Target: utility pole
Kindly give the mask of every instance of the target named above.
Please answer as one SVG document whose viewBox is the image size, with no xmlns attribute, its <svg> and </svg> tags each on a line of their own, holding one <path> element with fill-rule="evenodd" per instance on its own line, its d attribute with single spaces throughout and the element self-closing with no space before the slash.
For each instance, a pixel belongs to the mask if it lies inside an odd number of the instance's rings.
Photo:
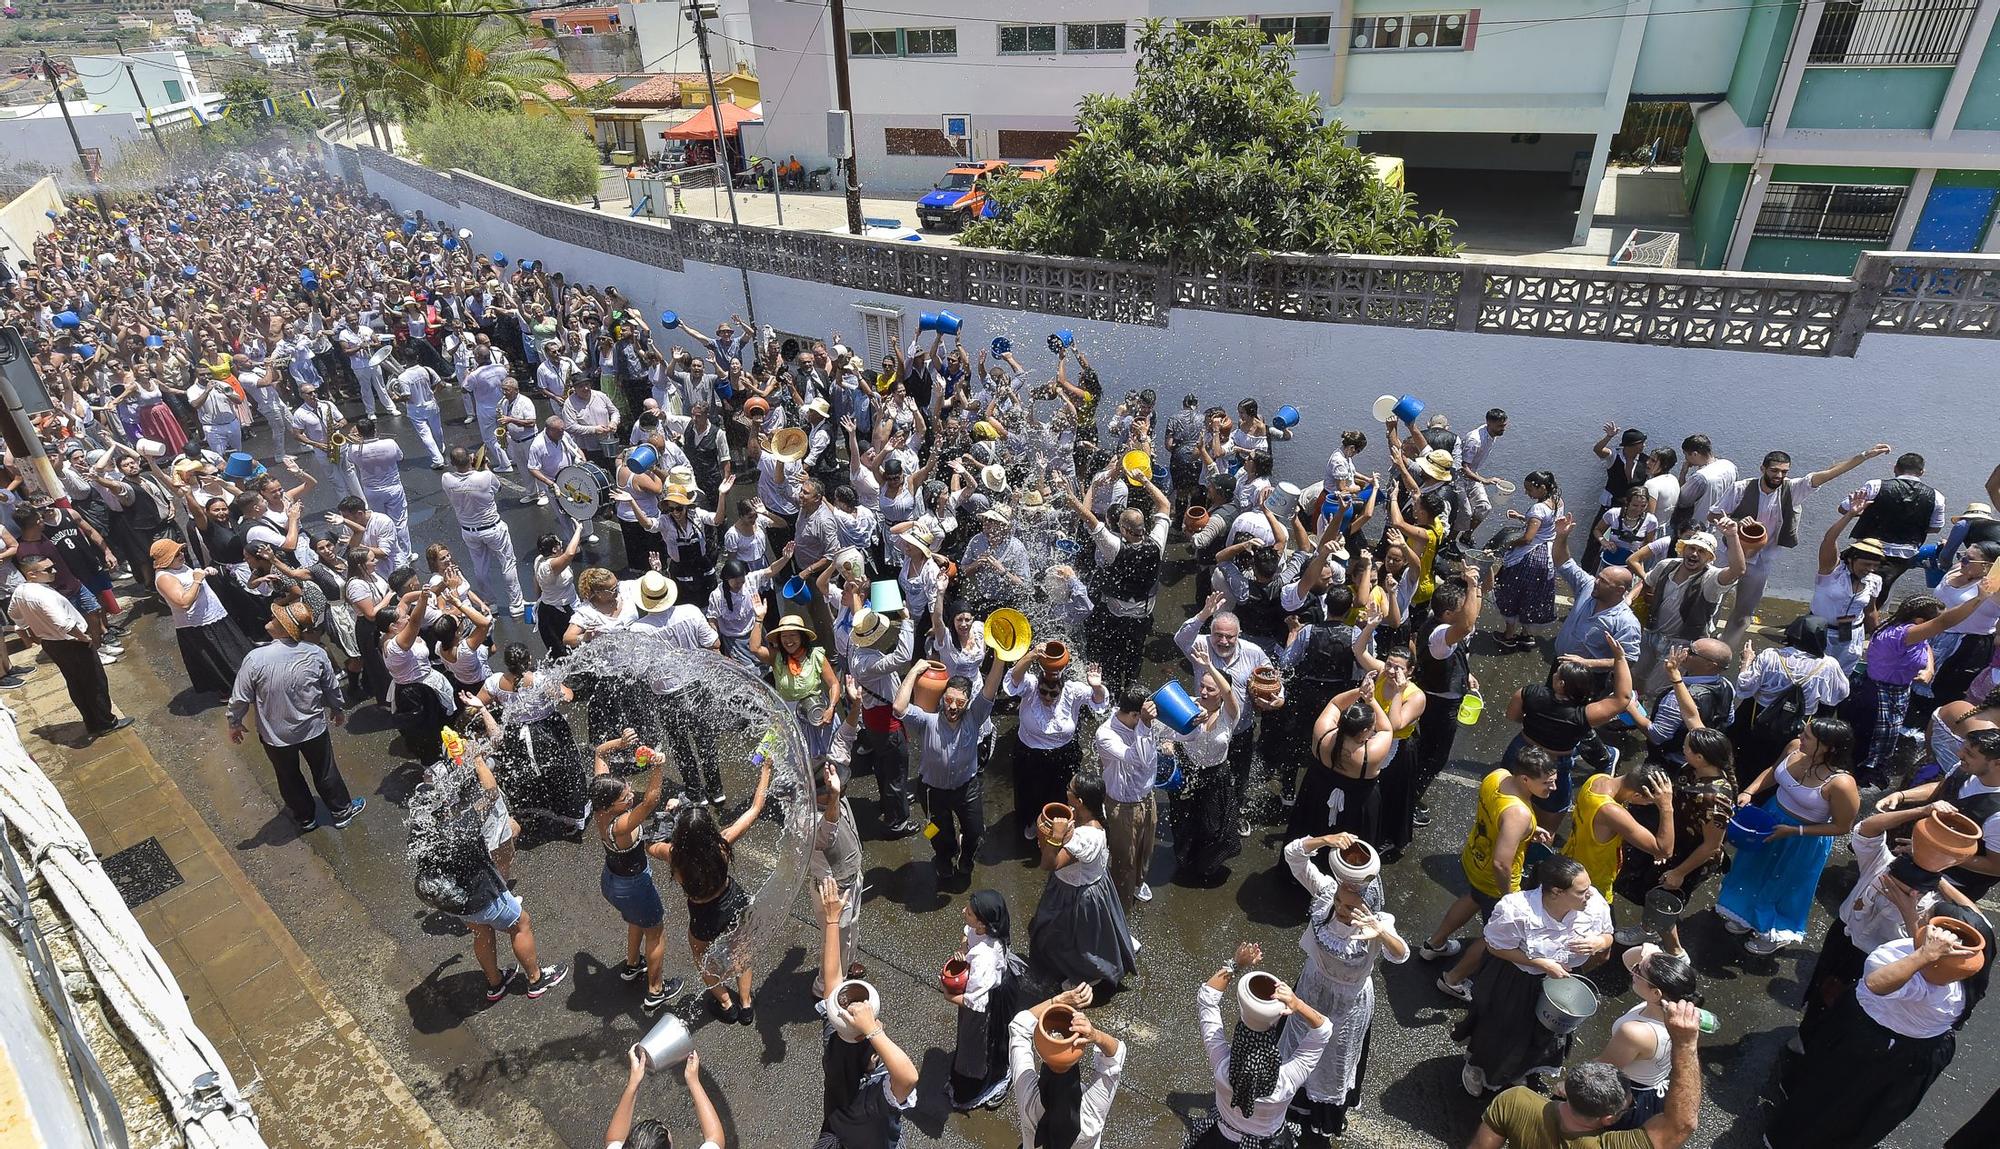
<svg viewBox="0 0 2000 1149">
<path fill-rule="evenodd" d="M 849 234 L 862 235 L 864 230 L 858 171 L 858 142 L 854 139 L 848 41 L 843 0 L 830 0 L 831 29 L 838 110 L 847 114 L 850 136 L 846 170 L 845 198 Z"/>
<path fill-rule="evenodd" d="M 83 168 L 91 186 L 93 198 L 102 221 L 108 226 L 111 222 L 109 207 L 100 183 L 96 168 L 90 164 L 70 114 L 62 89 L 61 80 L 52 61 L 46 51 L 37 50 L 35 57 L 51 84 L 55 99 L 73 142 L 79 163 Z"/>
<path fill-rule="evenodd" d="M 712 0 L 689 0 L 685 10 L 692 18 L 709 94 L 709 108 L 714 123 L 719 177 L 723 180 L 733 229 L 740 249 L 742 242 L 742 232 L 734 193 L 733 176 L 728 159 L 727 145 L 712 66 L 705 19 L 717 9 Z M 746 311 L 754 334 L 756 319 L 747 268 L 738 260 Z"/>
<path fill-rule="evenodd" d="M 361 83 L 359 75 L 354 66 L 355 58 L 351 37 L 344 37 L 346 55 L 350 63 L 350 74 L 355 80 L 354 91 L 360 103 L 369 132 L 370 138 L 377 148 L 382 148 L 382 139 L 377 136 L 375 122 L 365 94 L 365 85 Z"/>
<path fill-rule="evenodd" d="M 127 73 L 136 97 L 140 104 L 147 126 L 160 153 L 165 156 L 167 152 L 158 127 L 152 116 L 149 103 L 138 81 L 131 62 L 128 58 L 122 64 Z"/>
</svg>

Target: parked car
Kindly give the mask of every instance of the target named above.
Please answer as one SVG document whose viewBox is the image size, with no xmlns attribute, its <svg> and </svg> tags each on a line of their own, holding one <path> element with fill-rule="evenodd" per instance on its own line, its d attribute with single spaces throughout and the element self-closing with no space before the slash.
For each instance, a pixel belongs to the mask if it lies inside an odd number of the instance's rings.
<svg viewBox="0 0 2000 1149">
<path fill-rule="evenodd" d="M 957 230 L 973 220 L 984 206 L 986 193 L 985 186 L 988 179 L 1008 168 L 1003 161 L 990 160 L 966 163 L 952 167 L 932 190 L 918 201 L 917 209 L 921 227 L 937 230 Z"/>
<path fill-rule="evenodd" d="M 1060 164 L 1057 159 L 1041 159 L 1023 162 L 1010 168 L 1011 172 L 1025 182 L 1033 182 L 1041 180 L 1054 172 Z M 996 218 L 998 213 L 997 204 L 989 198 L 983 202 L 980 213 L 981 217 L 987 219 Z"/>
</svg>

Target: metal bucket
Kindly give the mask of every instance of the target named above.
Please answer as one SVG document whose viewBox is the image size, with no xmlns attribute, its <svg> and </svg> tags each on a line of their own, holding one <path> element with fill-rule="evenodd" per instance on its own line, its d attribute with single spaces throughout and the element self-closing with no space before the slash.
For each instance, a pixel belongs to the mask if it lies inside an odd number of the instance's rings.
<svg viewBox="0 0 2000 1149">
<path fill-rule="evenodd" d="M 1599 999 L 1595 987 L 1585 977 L 1573 975 L 1566 978 L 1544 977 L 1535 1010 L 1536 1019 L 1542 1026 L 1558 1036 L 1571 1034 L 1598 1011 Z"/>
<path fill-rule="evenodd" d="M 1644 905 L 1643 924 L 1648 937 L 1657 939 L 1674 929 L 1685 908 L 1685 901 L 1678 893 L 1657 887 L 1646 894 Z"/>
<path fill-rule="evenodd" d="M 657 1072 L 681 1064 L 695 1050 L 691 1034 L 685 1023 L 672 1013 L 666 1013 L 635 1047 L 644 1055 L 648 1072 Z"/>
</svg>

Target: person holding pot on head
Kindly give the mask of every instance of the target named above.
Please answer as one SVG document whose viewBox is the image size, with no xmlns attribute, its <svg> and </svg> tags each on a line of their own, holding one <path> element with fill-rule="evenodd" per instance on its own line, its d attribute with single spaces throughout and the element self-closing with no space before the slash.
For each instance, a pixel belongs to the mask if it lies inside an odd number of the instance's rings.
<svg viewBox="0 0 2000 1149">
<path fill-rule="evenodd" d="M 1855 735 L 1846 723 L 1836 718 L 1817 718 L 1808 722 L 1781 762 L 1760 772 L 1736 798 L 1739 810 L 1756 802 L 1770 828 L 1764 837 L 1741 843 L 1715 907 L 1731 934 L 1751 934 L 1744 947 L 1753 954 L 1768 955 L 1805 937 L 1819 878 L 1832 849 L 1832 840 L 1849 833 L 1859 809 L 1859 789 L 1851 771 Z"/>
<path fill-rule="evenodd" d="M 1322 1138 L 1337 1138 L 1344 1132 L 1348 1109 L 1357 1101 L 1366 1063 L 1375 998 L 1372 974 L 1381 957 L 1399 965 L 1410 957 L 1410 948 L 1396 931 L 1394 916 L 1384 911 L 1379 857 L 1371 846 L 1349 833 L 1293 839 L 1282 852 L 1290 872 L 1312 896 L 1307 928 L 1299 940 L 1307 959 L 1296 988 L 1299 996 L 1333 1021 L 1334 1029 L 1323 1056 L 1292 1103 L 1293 1118 Z M 1287 1021 L 1279 1054 L 1290 1057 L 1310 1039 L 1314 1029 L 1296 1012 Z M 1314 853 L 1327 849 L 1331 876 L 1314 863 Z"/>
<path fill-rule="evenodd" d="M 642 830 L 660 804 L 664 756 L 645 747 L 640 757 L 649 768 L 644 793 L 611 773 L 608 753 L 635 749 L 639 741 L 635 731 L 628 727 L 617 737 L 597 746 L 590 796 L 594 831 L 605 853 L 600 879 L 600 892 L 627 925 L 626 958 L 617 971 L 621 981 L 647 980 L 642 1012 L 654 1016 L 681 992 L 682 978 L 665 978 L 664 906 L 652 877 Z M 671 811 L 679 805 L 677 798 L 666 807 Z"/>
<path fill-rule="evenodd" d="M 1622 958 L 1639 1001 L 1613 1024 L 1611 1035 L 1595 1062 L 1616 1066 L 1633 1101 L 1612 1129 L 1640 1129 L 1665 1108 L 1673 1060 L 1673 1037 L 1666 1018 L 1669 1003 L 1686 1003 L 1697 1008 L 1702 1002 L 1694 969 L 1685 958 L 1668 954 L 1649 942 L 1628 949 Z"/>
<path fill-rule="evenodd" d="M 1047 803 L 1061 800 L 1082 759 L 1077 727 L 1084 708 L 1103 716 L 1110 709 L 1111 696 L 1099 667 L 1092 663 L 1079 681 L 1070 669 L 1070 649 L 1061 643 L 1047 643 L 1014 664 L 1005 677 L 1007 694 L 1019 700 L 1019 719 L 1012 756 L 1015 794 L 1014 814 L 1025 838 L 1033 840 L 1036 817 Z"/>
<path fill-rule="evenodd" d="M 1333 1023 L 1286 984 L 1266 972 L 1249 970 L 1262 961 L 1261 946 L 1239 942 L 1234 955 L 1196 991 L 1196 1013 L 1215 1086 L 1215 1107 L 1208 1126 L 1190 1140 L 1188 1149 L 1234 1149 L 1237 1145 L 1260 1149 L 1278 1149 L 1291 1143 L 1286 1126 L 1289 1107 L 1295 1094 L 1314 1072 L 1334 1032 Z M 1244 978 L 1237 991 L 1239 1018 L 1231 1035 L 1225 1036 L 1222 1008 L 1223 992 L 1241 972 Z M 1296 1015 L 1308 1027 L 1289 1054 L 1283 1053 L 1287 1015 Z"/>
<path fill-rule="evenodd" d="M 834 881 L 826 877 L 818 885 L 818 903 L 822 928 L 821 982 L 826 988 L 822 1053 L 823 1086 L 822 1123 L 811 1149 L 895 1149 L 902 1144 L 903 1113 L 915 1107 L 919 1072 L 917 1066 L 887 1033 L 878 1013 L 879 994 L 866 981 L 842 980 L 840 925 L 846 899 Z"/>
<path fill-rule="evenodd" d="M 939 831 L 931 841 L 934 866 L 941 881 L 972 874 L 985 827 L 980 748 L 983 727 L 991 713 L 1005 665 L 996 657 L 986 671 L 975 699 L 970 679 L 957 675 L 947 681 L 936 715 L 913 705 L 914 688 L 923 668 L 914 665 L 905 673 L 891 709 L 918 743 L 919 777 L 923 787 L 924 808 Z"/>
<path fill-rule="evenodd" d="M 1381 674 L 1370 670 L 1359 685 L 1330 699 L 1318 714 L 1310 739 L 1315 765 L 1310 767 L 1289 821 L 1289 830 L 1296 839 L 1332 831 L 1347 833 L 1369 842 L 1382 836 L 1379 778 L 1394 757 L 1395 731 L 1376 688 Z"/>
<path fill-rule="evenodd" d="M 1124 910 L 1109 875 L 1109 851 L 1103 822 L 1104 782 L 1099 777 L 1080 776 L 1072 780 L 1065 804 L 1044 808 L 1036 826 L 1042 869 L 1051 871 L 1030 925 L 1030 962 L 1056 979 L 1116 987 L 1128 973 L 1136 972 L 1137 946 L 1130 934 Z"/>
<path fill-rule="evenodd" d="M 633 1119 L 638 1091 L 649 1071 L 649 1059 L 641 1046 L 635 1044 L 628 1053 L 630 1071 L 627 1083 L 608 1125 L 605 1137 L 607 1149 L 672 1149 L 673 1141 L 667 1127 L 657 1119 L 648 1118 L 634 1123 Z M 688 1087 L 702 1139 L 699 1149 L 725 1149 L 726 1134 L 721 1120 L 701 1081 L 699 1052 L 690 1049 L 682 1066 L 682 1073 Z"/>
<path fill-rule="evenodd" d="M 1566 979 L 1603 961 L 1614 943 L 1609 907 L 1580 862 L 1558 855 L 1543 859 L 1536 868 L 1537 886 L 1503 896 L 1489 915 L 1484 934 L 1487 952 L 1472 989 L 1471 1009 L 1452 1034 L 1468 1046 L 1461 1084 L 1473 1097 L 1516 1083 L 1532 1072 L 1553 1073 L 1560 1068 L 1573 1041 L 1573 1032 L 1556 1033 L 1539 1019 L 1545 978 Z"/>
<path fill-rule="evenodd" d="M 956 1046 L 951 1061 L 949 1096 L 953 1109 L 961 1112 L 994 1105 L 1005 1095 L 1010 1076 L 1006 1059 L 1008 1032 L 1002 1020 L 1011 1021 L 1016 1011 L 1021 960 L 1010 950 L 1011 919 L 1006 901 L 998 891 L 985 889 L 973 893 L 961 913 L 965 921 L 964 942 L 947 964 L 940 980 L 945 997 L 957 1008 Z"/>
<path fill-rule="evenodd" d="M 1096 1028 L 1082 1012 L 1094 999 L 1087 982 L 1016 1014 L 1009 1025 L 1008 1074 L 1020 1129 L 1022 1149 L 1101 1149 L 1109 1111 L 1122 1077 L 1126 1049 L 1116 1037 Z M 1097 1051 L 1088 1081 L 1079 1067 L 1085 1054 L 1093 1048 Z M 1051 1033 L 1046 1020 L 1054 1013 L 1060 1033 Z"/>
<path fill-rule="evenodd" d="M 1927 1092 L 1953 1061 L 1959 1032 L 1988 990 L 1995 944 L 1994 929 L 1975 908 L 1946 906 L 1922 924 L 1916 937 L 1888 942 L 1868 953 L 1860 982 L 1830 1010 L 1805 1047 L 1804 1057 L 1788 1080 L 1783 1100 L 1764 1136 L 1771 1149 L 1865 1149 L 1882 1144 L 1918 1108 Z"/>
</svg>

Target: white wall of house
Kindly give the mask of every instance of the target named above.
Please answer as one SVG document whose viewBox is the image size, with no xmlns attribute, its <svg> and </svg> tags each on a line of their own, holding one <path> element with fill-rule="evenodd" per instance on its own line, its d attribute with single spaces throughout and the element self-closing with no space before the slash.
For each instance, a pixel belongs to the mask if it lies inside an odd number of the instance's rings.
<svg viewBox="0 0 2000 1149">
<path fill-rule="evenodd" d="M 27 116 L 0 119 L 0 168 L 26 175 L 60 173 L 66 191 L 73 195 L 85 187 L 80 172 L 71 173 L 77 163 L 75 145 L 58 111 L 52 105 Z M 138 143 L 140 128 L 131 113 L 123 111 L 92 111 L 75 107 L 72 101 L 71 117 L 83 148 L 99 150 L 105 166 L 114 162 L 125 147 Z"/>
<path fill-rule="evenodd" d="M 109 110 L 138 114 L 144 110 L 132 85 L 135 78 L 147 104 L 155 107 L 184 102 L 194 97 L 199 91 L 196 76 L 184 51 L 136 51 L 123 55 L 75 55 L 71 62 L 82 81 L 89 100 Z M 129 78 L 125 66 L 128 62 L 133 66 Z"/>
<path fill-rule="evenodd" d="M 1990 386 L 1990 348 L 1983 340 L 1870 334 L 1855 358 L 1827 358 L 1289 321 L 1215 312 L 1175 311 L 1164 329 L 952 305 L 964 317 L 967 346 L 983 346 L 993 335 L 1011 335 L 1031 369 L 1053 368 L 1040 346 L 1049 331 L 1072 328 L 1114 397 L 1127 388 L 1153 387 L 1170 407 L 1185 391 L 1228 406 L 1249 392 L 1272 406 L 1291 401 L 1306 415 L 1293 442 L 1278 447 L 1280 472 L 1315 479 L 1343 429 L 1369 430 L 1372 444 L 1361 463 L 1386 471 L 1379 424 L 1372 427 L 1368 406 L 1383 391 L 1412 392 L 1466 430 L 1496 404 L 1514 414 L 1509 431 L 1489 459 L 1488 471 L 1515 479 L 1543 466 L 1555 471 L 1573 509 L 1594 508 L 1603 477 L 1589 449 L 1607 420 L 1645 429 L 1661 444 L 1701 431 L 1747 470 L 1769 449 L 1786 449 L 1804 470 L 1846 457 L 1877 441 L 1925 451 L 1930 476 L 1957 510 L 1977 494 L 1993 464 L 1990 451 L 1978 437 L 1940 436 L 1941 421 Z M 650 315 L 671 307 L 704 331 L 733 312 L 746 313 L 737 269 L 689 262 L 679 273 L 562 243 L 472 209 L 446 205 L 369 169 L 366 182 L 399 209 L 418 209 L 475 232 L 475 249 L 546 260 L 550 269 L 594 285 L 615 284 Z M 861 306 L 901 310 L 906 334 L 931 302 L 756 273 L 750 276 L 757 320 L 786 330 L 862 337 Z M 1811 550 L 1840 496 L 1862 479 L 1889 474 L 1881 459 L 1807 504 L 1803 548 L 1782 556 L 1771 586 L 1776 595 L 1806 598 L 1814 573 Z M 1874 405 L 1861 425 L 1854 418 L 1855 397 L 1872 393 L 1890 376 L 1898 380 L 1897 402 Z M 1748 421 L 1729 416 L 1748 401 L 1765 417 Z M 1259 364 L 1252 385 L 1242 382 L 1245 360 Z"/>
</svg>

